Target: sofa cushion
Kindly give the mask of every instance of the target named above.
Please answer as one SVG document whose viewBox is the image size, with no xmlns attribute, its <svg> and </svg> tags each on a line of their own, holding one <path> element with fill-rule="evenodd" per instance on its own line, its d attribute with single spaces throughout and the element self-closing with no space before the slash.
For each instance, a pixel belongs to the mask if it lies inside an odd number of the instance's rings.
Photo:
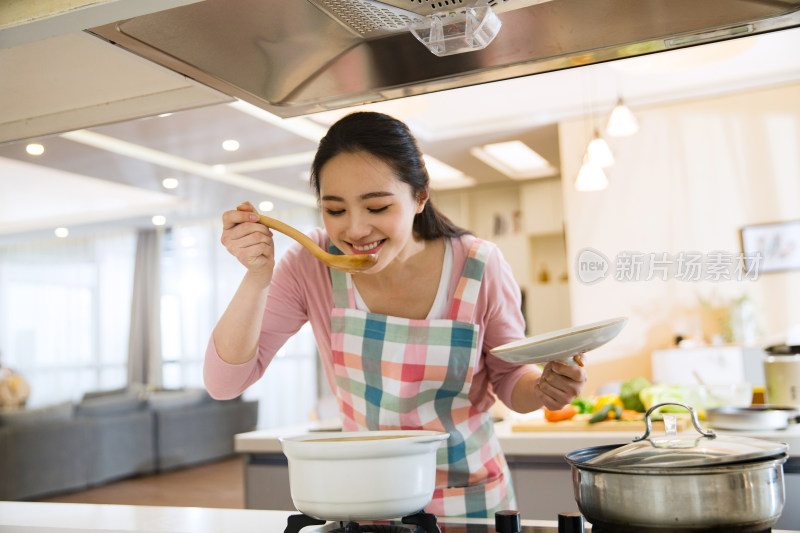
<svg viewBox="0 0 800 533">
<path fill-rule="evenodd" d="M 81 401 L 77 408 L 76 414 L 79 416 L 107 416 L 118 415 L 145 409 L 147 404 L 140 394 L 134 391 L 126 391 L 118 394 L 98 396 L 87 398 Z"/>
<path fill-rule="evenodd" d="M 44 423 L 62 420 L 68 420 L 72 418 L 74 414 L 74 406 L 72 402 L 64 402 L 55 405 L 33 409 L 17 409 L 0 411 L 0 426 L 25 425 L 39 425 Z"/>
<path fill-rule="evenodd" d="M 149 394 L 148 401 L 151 409 L 158 411 L 169 409 L 173 409 L 195 405 L 210 401 L 212 399 L 205 389 L 197 388 L 192 389 L 170 390 L 155 391 Z"/>
</svg>

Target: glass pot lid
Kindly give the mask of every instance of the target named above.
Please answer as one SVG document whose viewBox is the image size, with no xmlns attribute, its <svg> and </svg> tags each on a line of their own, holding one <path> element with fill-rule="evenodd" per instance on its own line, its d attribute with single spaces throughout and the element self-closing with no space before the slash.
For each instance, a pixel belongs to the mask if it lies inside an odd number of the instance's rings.
<svg viewBox="0 0 800 533">
<path fill-rule="evenodd" d="M 777 456 L 785 453 L 788 448 L 787 444 L 746 437 L 717 435 L 714 431 L 703 429 L 700 425 L 696 411 L 690 405 L 674 402 L 657 404 L 650 408 L 645 415 L 646 430 L 644 435 L 635 439 L 633 443 L 612 449 L 587 460 L 582 464 L 619 469 L 672 468 L 699 467 L 736 463 Z M 678 405 L 687 409 L 691 414 L 693 426 L 701 435 L 678 435 L 675 415 L 663 414 L 666 431 L 664 436 L 649 437 L 652 429 L 651 412 L 665 405 Z"/>
</svg>

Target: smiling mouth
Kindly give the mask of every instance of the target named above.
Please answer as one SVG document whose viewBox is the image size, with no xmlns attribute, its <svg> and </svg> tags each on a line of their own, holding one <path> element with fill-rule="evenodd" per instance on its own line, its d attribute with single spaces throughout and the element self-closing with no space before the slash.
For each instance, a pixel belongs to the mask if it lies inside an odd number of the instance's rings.
<svg viewBox="0 0 800 533">
<path fill-rule="evenodd" d="M 375 253 L 385 241 L 386 239 L 360 245 L 350 243 L 350 248 L 357 254 L 366 254 Z"/>
</svg>

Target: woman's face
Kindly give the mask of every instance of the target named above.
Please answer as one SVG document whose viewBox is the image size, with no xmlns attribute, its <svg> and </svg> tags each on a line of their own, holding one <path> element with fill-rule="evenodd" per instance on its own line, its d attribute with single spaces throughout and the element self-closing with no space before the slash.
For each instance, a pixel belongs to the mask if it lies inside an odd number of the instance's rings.
<svg viewBox="0 0 800 533">
<path fill-rule="evenodd" d="M 421 211 L 428 196 L 419 201 L 414 197 L 411 187 L 396 176 L 392 168 L 377 157 L 364 151 L 351 153 L 340 153 L 328 161 L 320 170 L 320 198 L 325 228 L 334 245 L 346 254 L 378 254 L 378 263 L 366 272 L 379 272 L 397 258 L 405 258 L 417 251 L 412 229 L 414 216 Z"/>
</svg>

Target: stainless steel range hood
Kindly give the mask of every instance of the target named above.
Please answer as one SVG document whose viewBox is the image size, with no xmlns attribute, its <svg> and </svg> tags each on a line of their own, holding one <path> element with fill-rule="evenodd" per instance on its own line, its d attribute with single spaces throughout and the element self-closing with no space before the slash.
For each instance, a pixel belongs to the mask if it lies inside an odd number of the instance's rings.
<svg viewBox="0 0 800 533">
<path fill-rule="evenodd" d="M 404 22 L 436 9 L 462 9 L 473 0 L 349 0 L 209 0 L 94 28 L 89 32 L 218 90 L 285 117 L 575 67 L 800 26 L 800 0 L 491 0 L 503 23 L 497 38 L 484 50 L 437 58 L 403 28 Z"/>
</svg>

